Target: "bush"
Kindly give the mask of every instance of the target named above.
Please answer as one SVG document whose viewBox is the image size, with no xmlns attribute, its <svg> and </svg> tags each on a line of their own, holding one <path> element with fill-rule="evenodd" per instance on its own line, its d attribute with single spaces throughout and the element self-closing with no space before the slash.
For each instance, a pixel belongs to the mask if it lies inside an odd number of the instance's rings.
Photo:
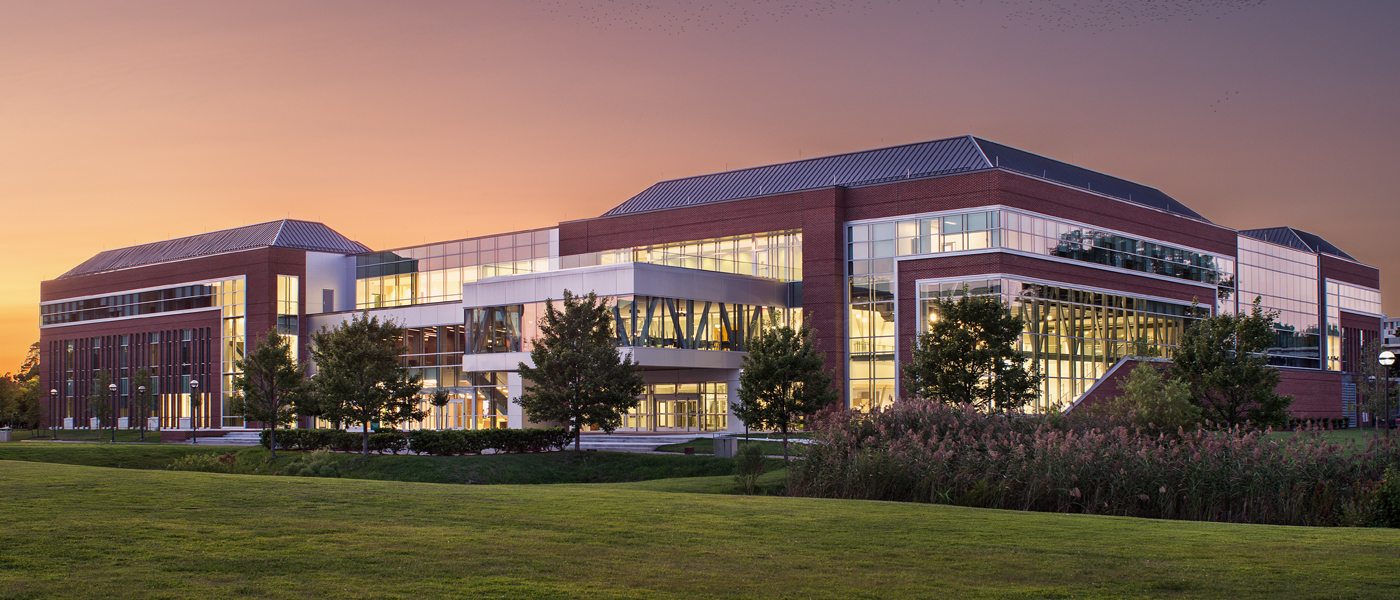
<svg viewBox="0 0 1400 600">
<path fill-rule="evenodd" d="M 1377 438 L 1359 452 L 1304 432 L 1276 440 L 1243 429 L 1178 431 L 1176 436 L 1154 435 L 1120 425 L 1104 429 L 1045 418 L 989 416 L 967 407 L 948 407 L 920 401 L 906 401 L 874 414 L 832 413 L 819 422 L 806 459 L 794 465 L 788 488 L 793 495 L 943 503 L 993 508 L 1214 521 L 1302 525 L 1359 525 L 1349 510 L 1376 485 L 1388 465 L 1400 464 L 1400 443 Z"/>
<path fill-rule="evenodd" d="M 309 477 L 339 477 L 343 474 L 344 470 L 342 461 L 327 450 L 318 450 L 299 457 L 286 466 L 283 470 L 287 475 Z"/>
<path fill-rule="evenodd" d="M 755 443 L 742 444 L 734 458 L 735 466 L 735 481 L 743 489 L 745 494 L 753 494 L 758 478 L 765 472 L 766 458 L 759 444 Z"/>
<path fill-rule="evenodd" d="M 372 452 L 397 454 L 402 451 L 439 456 L 478 454 L 491 450 L 500 453 L 545 452 L 565 449 L 570 441 L 569 432 L 566 428 L 536 429 L 430 430 L 418 430 L 409 432 L 381 431 L 370 435 L 370 448 Z M 316 451 L 325 449 L 346 452 L 359 452 L 363 442 L 360 432 L 326 429 L 278 429 L 277 434 L 278 450 Z M 262 446 L 269 447 L 269 434 L 265 429 L 261 435 Z"/>
<path fill-rule="evenodd" d="M 1133 369 L 1126 378 L 1118 381 L 1119 396 L 1101 404 L 1076 410 L 1083 410 L 1093 418 L 1115 420 L 1120 423 L 1147 430 L 1154 434 L 1161 433 L 1172 435 L 1179 430 L 1190 431 L 1197 429 L 1203 418 L 1201 408 L 1192 402 L 1189 386 L 1179 379 L 1166 379 L 1152 363 L 1143 362 Z"/>
<path fill-rule="evenodd" d="M 237 460 L 235 454 L 227 453 L 222 455 L 214 454 L 191 454 L 179 458 L 167 466 L 167 470 L 223 473 L 232 473 Z"/>
<path fill-rule="evenodd" d="M 1400 527 L 1400 471 L 1393 467 L 1388 467 L 1385 472 L 1382 481 L 1375 491 L 1370 518 L 1370 524 L 1377 526 L 1396 528 Z"/>
</svg>

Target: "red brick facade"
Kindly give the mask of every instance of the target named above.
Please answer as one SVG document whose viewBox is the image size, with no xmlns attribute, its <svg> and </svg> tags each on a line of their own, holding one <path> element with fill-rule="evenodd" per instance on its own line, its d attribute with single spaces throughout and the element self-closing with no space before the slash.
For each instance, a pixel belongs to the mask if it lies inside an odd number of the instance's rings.
<svg viewBox="0 0 1400 600">
<path fill-rule="evenodd" d="M 306 303 L 306 272 L 305 251 L 279 247 L 256 249 L 63 279 L 41 282 L 41 303 L 80 297 L 118 294 L 131 290 L 175 286 L 194 282 L 245 277 L 246 342 L 250 344 L 276 326 L 277 275 L 298 276 L 298 299 L 301 307 Z M 62 342 L 104 338 L 104 351 L 109 351 L 118 336 L 133 336 L 131 371 L 147 365 L 149 354 L 142 336 L 153 332 L 169 336 L 182 330 L 195 330 L 194 350 L 198 359 L 193 364 L 205 393 L 210 394 L 214 414 L 202 415 L 200 427 L 218 427 L 221 412 L 220 339 L 221 316 L 218 307 L 196 311 L 74 323 L 40 328 L 40 346 L 42 354 L 41 390 L 59 389 L 62 396 L 67 387 L 59 370 L 63 362 L 59 353 Z M 79 361 L 74 394 L 79 405 L 85 408 L 92 368 Z M 172 378 L 161 382 L 162 389 L 174 389 Z M 305 352 L 305 336 L 301 336 L 301 352 Z M 47 421 L 50 401 L 44 403 Z"/>
</svg>

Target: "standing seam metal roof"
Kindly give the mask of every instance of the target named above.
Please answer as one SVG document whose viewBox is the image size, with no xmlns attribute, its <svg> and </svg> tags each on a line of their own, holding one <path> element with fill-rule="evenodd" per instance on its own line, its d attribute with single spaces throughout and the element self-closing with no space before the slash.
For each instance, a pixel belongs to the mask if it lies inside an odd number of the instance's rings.
<svg viewBox="0 0 1400 600">
<path fill-rule="evenodd" d="M 1277 227 L 1242 230 L 1238 233 L 1245 236 L 1315 254 L 1327 254 L 1355 261 L 1353 257 L 1319 236 L 1289 227 Z"/>
<path fill-rule="evenodd" d="M 62 279 L 160 263 L 264 247 L 283 247 L 322 252 L 352 254 L 370 251 L 368 247 L 347 238 L 321 223 L 287 219 L 219 231 L 101 252 L 57 278 Z"/>
<path fill-rule="evenodd" d="M 854 187 L 903 180 L 998 168 L 1011 170 L 1108 195 L 1204 221 L 1203 217 L 1156 189 L 1099 173 L 970 136 L 952 138 L 731 171 L 659 182 L 602 215 L 611 216 L 834 186 Z"/>
</svg>

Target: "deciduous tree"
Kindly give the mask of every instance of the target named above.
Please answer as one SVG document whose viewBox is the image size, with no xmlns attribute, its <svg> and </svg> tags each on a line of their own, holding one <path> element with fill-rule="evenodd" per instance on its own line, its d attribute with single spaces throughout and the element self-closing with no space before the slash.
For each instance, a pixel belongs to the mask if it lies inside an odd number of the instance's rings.
<svg viewBox="0 0 1400 600">
<path fill-rule="evenodd" d="M 752 428 L 778 430 L 782 433 L 785 462 L 788 457 L 789 433 L 800 419 L 815 413 L 836 401 L 840 395 L 832 388 L 832 378 L 825 372 L 823 356 L 816 351 L 811 329 L 805 325 L 799 330 L 783 326 L 766 330 L 749 343 L 748 351 L 742 362 L 738 390 L 739 402 L 731 405 L 731 414 Z"/>
<path fill-rule="evenodd" d="M 416 396 L 422 387 L 421 377 L 400 367 L 399 356 L 407 349 L 402 345 L 403 327 L 388 321 L 382 321 L 367 314 L 352 316 L 350 321 L 330 329 L 323 327 L 311 335 L 312 354 L 317 370 L 313 380 L 322 410 L 336 419 L 363 426 L 362 454 L 367 456 L 369 451 L 369 430 L 372 422 L 395 424 L 416 418 L 420 413 Z"/>
<path fill-rule="evenodd" d="M 590 292 L 587 296 L 575 296 L 566 289 L 560 308 L 556 308 L 551 298 L 546 303 L 546 311 L 540 326 L 540 335 L 534 342 L 531 356 L 534 366 L 520 362 L 519 374 L 533 385 L 515 400 L 533 420 L 562 422 L 569 427 L 575 442 L 575 451 L 579 451 L 582 427 L 594 425 L 609 433 L 621 425 L 622 415 L 637 405 L 645 383 L 630 355 L 621 357 L 614 344 L 611 314 L 606 302 Z"/>
<path fill-rule="evenodd" d="M 1016 345 L 1025 327 L 1021 318 L 1010 314 L 1004 305 L 994 297 L 970 295 L 965 287 L 962 294 L 957 300 L 938 299 L 934 319 L 928 331 L 918 336 L 909 363 L 902 367 L 907 389 L 919 397 L 951 404 L 972 404 L 989 411 L 1017 410 L 1037 398 L 1040 378 L 1034 366 L 1027 367 L 1026 358 Z"/>
<path fill-rule="evenodd" d="M 1194 430 L 1202 420 L 1201 408 L 1191 401 L 1191 391 L 1186 383 L 1178 379 L 1164 377 L 1153 362 L 1141 362 L 1127 376 L 1117 382 L 1119 395 L 1098 406 L 1088 407 L 1088 413 L 1113 416 L 1120 420 L 1157 433 L 1175 434 L 1179 429 Z"/>
<path fill-rule="evenodd" d="M 269 434 L 271 457 L 275 458 L 277 427 L 292 423 L 295 419 L 294 407 L 307 386 L 304 367 L 295 363 L 292 358 L 290 340 L 278 334 L 275 329 L 269 331 L 265 339 L 256 343 L 252 351 L 236 363 L 242 372 L 233 379 L 232 413 L 241 415 L 247 420 L 264 422 L 270 429 Z"/>
<path fill-rule="evenodd" d="M 1219 314 L 1193 322 L 1183 333 L 1181 344 L 1173 354 L 1172 377 L 1183 381 L 1190 387 L 1193 401 L 1201 408 L 1203 418 L 1215 424 L 1229 427 L 1248 424 L 1258 427 L 1282 426 L 1286 424 L 1292 396 L 1279 396 L 1275 391 L 1280 379 L 1277 369 L 1268 365 L 1268 350 L 1273 344 L 1277 311 L 1264 311 L 1257 297 L 1248 314 Z"/>
</svg>

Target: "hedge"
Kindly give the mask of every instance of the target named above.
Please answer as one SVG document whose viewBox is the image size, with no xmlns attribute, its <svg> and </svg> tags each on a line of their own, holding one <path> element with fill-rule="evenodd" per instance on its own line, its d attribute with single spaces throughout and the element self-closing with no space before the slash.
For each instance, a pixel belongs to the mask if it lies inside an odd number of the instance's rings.
<svg viewBox="0 0 1400 600">
<path fill-rule="evenodd" d="M 567 428 L 546 428 L 542 429 L 423 430 L 407 432 L 383 431 L 370 434 L 369 450 L 381 454 L 388 452 L 397 454 L 401 451 L 442 456 L 465 454 L 480 454 L 489 449 L 499 453 L 543 452 L 563 449 L 572 441 Z M 362 432 L 328 429 L 279 429 L 276 436 L 277 450 L 292 450 L 311 451 L 323 449 L 350 452 L 360 451 L 362 447 Z M 260 436 L 263 447 L 270 448 L 269 430 L 263 430 Z"/>
</svg>

